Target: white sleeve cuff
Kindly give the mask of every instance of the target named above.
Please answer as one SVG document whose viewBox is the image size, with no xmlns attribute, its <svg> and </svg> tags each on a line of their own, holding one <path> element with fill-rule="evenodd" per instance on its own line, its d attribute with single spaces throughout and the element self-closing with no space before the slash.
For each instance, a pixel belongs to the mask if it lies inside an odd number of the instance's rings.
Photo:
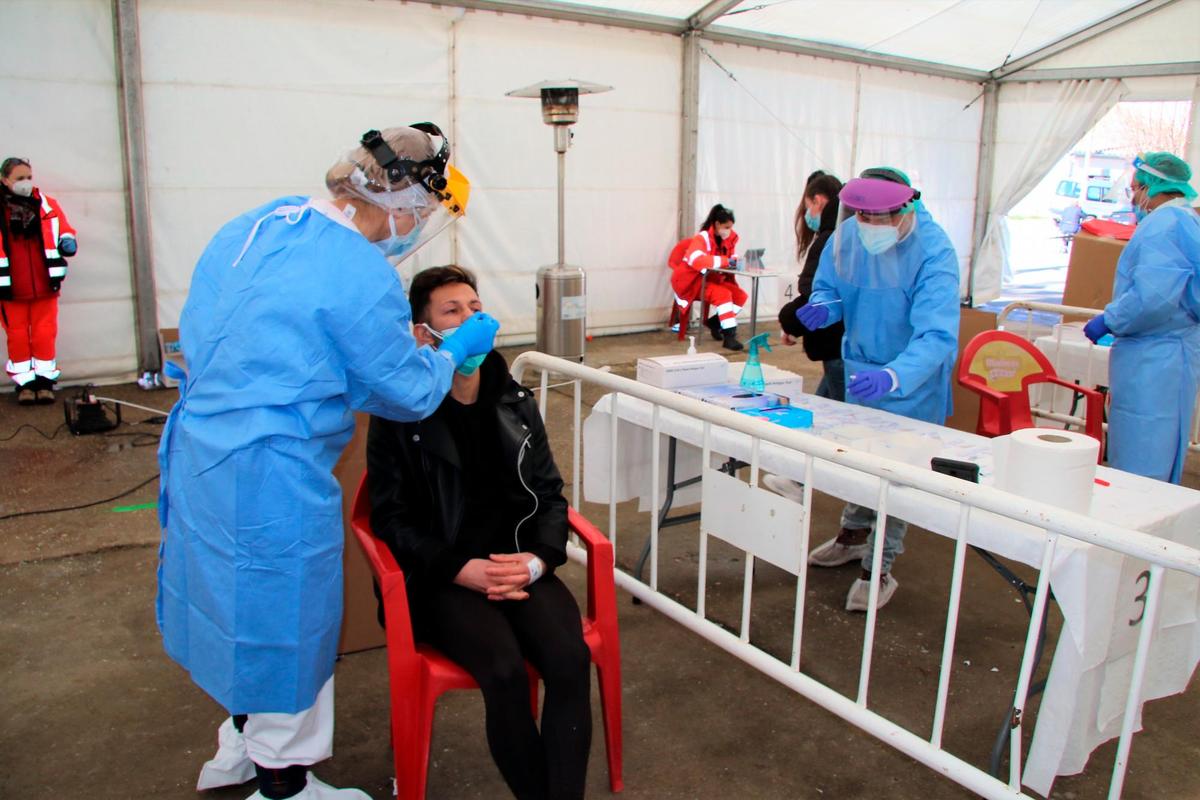
<svg viewBox="0 0 1200 800">
<path fill-rule="evenodd" d="M 885 372 L 889 374 L 892 380 L 892 385 L 890 391 L 895 391 L 899 389 L 900 385 L 897 373 L 893 369 L 889 368 L 885 368 Z"/>
<path fill-rule="evenodd" d="M 530 578 L 529 583 L 532 584 L 545 574 L 545 564 L 539 557 L 535 556 L 527 563 L 527 567 Z"/>
</svg>

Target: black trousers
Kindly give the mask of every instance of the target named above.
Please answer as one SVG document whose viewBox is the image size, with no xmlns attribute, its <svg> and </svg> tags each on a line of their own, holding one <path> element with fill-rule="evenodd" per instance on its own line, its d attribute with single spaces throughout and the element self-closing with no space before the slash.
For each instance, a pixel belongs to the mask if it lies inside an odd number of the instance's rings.
<svg viewBox="0 0 1200 800">
<path fill-rule="evenodd" d="M 574 800 L 584 797 L 592 727 L 590 697 L 590 653 L 583 639 L 579 608 L 569 589 L 552 574 L 527 587 L 528 600 L 491 602 L 482 594 L 454 584 L 417 588 L 410 600 L 415 635 L 420 641 L 431 644 L 469 672 L 481 687 L 485 704 L 487 741 L 492 755 L 506 783 L 518 800 Z M 536 667 L 543 679 L 545 691 L 540 734 L 531 713 L 526 659 Z"/>
</svg>

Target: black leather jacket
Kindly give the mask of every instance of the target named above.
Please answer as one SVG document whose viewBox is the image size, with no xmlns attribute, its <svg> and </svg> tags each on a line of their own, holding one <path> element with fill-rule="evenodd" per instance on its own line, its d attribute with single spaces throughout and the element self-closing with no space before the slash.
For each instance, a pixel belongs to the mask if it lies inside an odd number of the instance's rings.
<svg viewBox="0 0 1200 800">
<path fill-rule="evenodd" d="M 466 561 L 452 550 L 463 518 L 464 502 L 461 464 L 444 405 L 420 422 L 399 423 L 372 416 L 367 443 L 367 471 L 371 505 L 371 524 L 377 536 L 389 544 L 409 582 L 451 582 Z M 494 472 L 518 521 L 515 534 L 520 550 L 537 554 L 550 570 L 566 561 L 567 504 L 562 494 L 563 483 L 549 447 L 545 429 L 532 392 L 516 383 L 509 374 L 507 364 L 500 354 L 492 350 L 480 367 L 482 380 L 492 391 L 481 388 L 480 399 L 493 396 L 500 441 L 501 460 Z"/>
</svg>

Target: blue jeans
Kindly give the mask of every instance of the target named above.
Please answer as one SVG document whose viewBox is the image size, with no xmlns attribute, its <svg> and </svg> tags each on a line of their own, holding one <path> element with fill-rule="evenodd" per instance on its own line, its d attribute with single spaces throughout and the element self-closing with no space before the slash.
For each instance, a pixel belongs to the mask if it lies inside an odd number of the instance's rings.
<svg viewBox="0 0 1200 800">
<path fill-rule="evenodd" d="M 836 358 L 823 361 L 824 374 L 815 392 L 817 396 L 836 400 L 840 402 L 845 402 L 845 370 L 843 358 Z"/>
<path fill-rule="evenodd" d="M 871 532 L 867 540 L 868 550 L 862 561 L 862 568 L 867 571 L 871 569 L 875 537 L 874 528 L 877 515 L 875 510 L 864 506 L 847 503 L 842 513 L 841 524 L 842 528 L 862 530 L 870 528 Z M 903 552 L 903 540 L 907 530 L 907 522 L 889 514 L 885 524 L 885 539 L 883 549 L 881 570 L 883 574 L 889 574 L 895 558 Z"/>
</svg>

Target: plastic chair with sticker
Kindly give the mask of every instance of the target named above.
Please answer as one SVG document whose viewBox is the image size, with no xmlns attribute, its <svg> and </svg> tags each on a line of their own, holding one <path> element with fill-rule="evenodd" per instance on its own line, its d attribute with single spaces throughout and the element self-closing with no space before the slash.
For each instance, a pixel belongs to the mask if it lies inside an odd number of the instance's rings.
<svg viewBox="0 0 1200 800">
<path fill-rule="evenodd" d="M 957 379 L 960 385 L 980 396 L 980 407 L 976 433 L 989 437 L 1003 436 L 1017 430 L 1035 427 L 1029 397 L 1029 386 L 1041 383 L 1050 383 L 1082 395 L 1086 402 L 1085 433 L 1103 443 L 1103 413 L 1104 395 L 1093 387 L 1085 387 L 1059 378 L 1053 366 L 1044 354 L 1028 341 L 1008 331 L 984 331 L 975 336 L 964 349 L 959 363 Z"/>
<path fill-rule="evenodd" d="M 467 672 L 433 647 L 415 642 L 410 617 L 404 574 L 387 545 L 375 536 L 371 528 L 368 490 L 365 475 L 356 493 L 351 516 L 352 529 L 370 565 L 381 594 L 386 625 L 387 656 L 391 704 L 391 728 L 397 796 L 402 800 L 420 800 L 425 797 L 434 709 L 438 697 L 449 690 L 478 688 Z M 568 509 L 568 526 L 577 535 L 587 551 L 587 609 L 582 620 L 584 638 L 596 666 L 605 734 L 610 788 L 615 794 L 623 789 L 621 677 L 612 544 L 589 521 L 573 509 Z M 529 665 L 532 715 L 537 716 L 539 675 Z"/>
</svg>

